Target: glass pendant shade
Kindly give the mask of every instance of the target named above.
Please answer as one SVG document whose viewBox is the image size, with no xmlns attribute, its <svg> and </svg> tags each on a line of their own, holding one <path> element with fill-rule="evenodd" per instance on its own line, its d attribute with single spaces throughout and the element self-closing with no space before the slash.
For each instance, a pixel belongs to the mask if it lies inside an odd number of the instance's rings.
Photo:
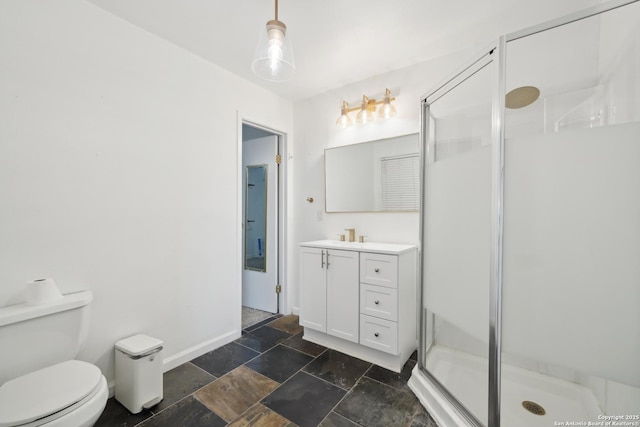
<svg viewBox="0 0 640 427">
<path fill-rule="evenodd" d="M 285 24 L 276 19 L 267 22 L 266 27 L 261 31 L 252 62 L 252 69 L 255 74 L 260 77 L 267 80 L 279 82 L 289 80 L 293 75 L 295 71 L 295 64 L 294 60 L 290 34 L 287 34 L 287 29 Z"/>
<path fill-rule="evenodd" d="M 389 89 L 387 89 L 385 95 L 383 104 L 378 113 L 378 116 L 383 119 L 388 119 L 396 116 L 397 112 L 396 108 L 391 103 L 391 98 Z"/>
<path fill-rule="evenodd" d="M 367 97 L 363 96 L 362 106 L 360 111 L 358 113 L 355 121 L 359 124 L 366 124 L 372 122 L 374 119 L 374 115 L 372 110 L 368 106 L 369 101 Z"/>
<path fill-rule="evenodd" d="M 378 116 L 383 119 L 388 119 L 396 116 L 397 115 L 397 111 L 395 107 L 391 104 L 390 103 L 385 101 L 378 113 Z"/>
<path fill-rule="evenodd" d="M 353 125 L 353 121 L 347 112 L 348 108 L 348 103 L 344 100 L 342 106 L 341 110 L 341 114 L 336 121 L 336 125 L 341 128 L 344 128 L 349 127 Z"/>
</svg>

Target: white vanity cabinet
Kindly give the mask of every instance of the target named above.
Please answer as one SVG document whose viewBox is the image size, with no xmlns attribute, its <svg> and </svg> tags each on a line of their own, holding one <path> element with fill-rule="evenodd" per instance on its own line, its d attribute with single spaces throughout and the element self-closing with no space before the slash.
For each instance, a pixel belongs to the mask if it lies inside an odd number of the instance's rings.
<svg viewBox="0 0 640 427">
<path fill-rule="evenodd" d="M 304 339 L 314 342 L 395 371 L 400 372 L 405 362 L 417 347 L 416 322 L 417 303 L 416 296 L 416 268 L 417 254 L 416 247 L 411 245 L 328 241 L 301 242 L 300 253 L 301 270 L 300 281 L 300 325 L 304 327 Z"/>
</svg>

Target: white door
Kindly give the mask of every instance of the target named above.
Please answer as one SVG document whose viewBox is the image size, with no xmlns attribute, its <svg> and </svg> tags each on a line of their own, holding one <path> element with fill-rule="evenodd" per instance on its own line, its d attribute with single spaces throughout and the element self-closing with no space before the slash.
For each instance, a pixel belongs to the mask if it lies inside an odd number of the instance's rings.
<svg viewBox="0 0 640 427">
<path fill-rule="evenodd" d="M 265 137 L 243 141 L 243 266 L 242 289 L 242 305 L 273 313 L 277 312 L 277 296 L 276 292 L 278 260 L 278 188 L 276 156 L 278 152 L 278 137 L 274 135 Z"/>
</svg>

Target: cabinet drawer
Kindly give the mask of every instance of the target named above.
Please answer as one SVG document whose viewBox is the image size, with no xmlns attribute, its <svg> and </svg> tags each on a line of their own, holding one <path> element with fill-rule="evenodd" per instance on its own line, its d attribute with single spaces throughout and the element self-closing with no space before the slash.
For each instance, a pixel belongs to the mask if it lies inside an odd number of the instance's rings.
<svg viewBox="0 0 640 427">
<path fill-rule="evenodd" d="M 397 288 L 398 256 L 390 255 L 370 253 L 360 253 L 360 281 L 364 283 L 395 288 Z"/>
<path fill-rule="evenodd" d="M 398 343 L 398 336 L 397 323 L 390 321 L 373 317 L 368 315 L 360 314 L 360 344 L 391 354 L 397 355 Z"/>
<path fill-rule="evenodd" d="M 390 288 L 366 284 L 360 284 L 360 313 L 392 321 L 397 321 L 397 289 Z"/>
</svg>

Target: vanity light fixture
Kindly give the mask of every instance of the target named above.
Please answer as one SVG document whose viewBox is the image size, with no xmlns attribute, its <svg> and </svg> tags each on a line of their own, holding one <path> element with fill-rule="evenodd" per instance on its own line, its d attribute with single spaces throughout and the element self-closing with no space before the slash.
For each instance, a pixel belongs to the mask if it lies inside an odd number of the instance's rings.
<svg viewBox="0 0 640 427">
<path fill-rule="evenodd" d="M 275 0 L 275 19 L 267 22 L 266 29 L 260 32 L 260 36 L 254 54 L 252 65 L 252 69 L 255 74 L 260 77 L 267 80 L 278 82 L 289 80 L 293 75 L 295 71 L 295 66 L 290 35 L 287 37 L 287 28 L 285 24 L 278 20 L 278 0 Z"/>
<path fill-rule="evenodd" d="M 395 101 L 395 97 L 392 97 L 389 89 L 386 89 L 384 99 L 379 101 L 377 101 L 364 95 L 360 107 L 349 108 L 349 104 L 345 101 L 343 101 L 340 115 L 336 121 L 336 125 L 341 128 L 345 128 L 352 125 L 353 121 L 349 115 L 350 112 L 358 111 L 356 118 L 356 122 L 359 124 L 366 124 L 374 121 L 374 113 L 376 110 L 376 106 L 383 104 L 382 105 L 378 112 L 378 117 L 384 119 L 395 117 L 397 115 L 397 111 L 392 102 Z"/>
</svg>

